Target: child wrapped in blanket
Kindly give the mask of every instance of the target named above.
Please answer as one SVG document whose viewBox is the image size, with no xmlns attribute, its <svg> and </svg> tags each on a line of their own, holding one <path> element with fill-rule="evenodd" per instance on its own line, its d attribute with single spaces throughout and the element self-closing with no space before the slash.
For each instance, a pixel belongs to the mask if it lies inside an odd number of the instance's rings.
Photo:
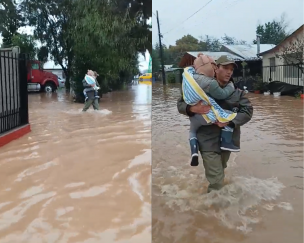
<svg viewBox="0 0 304 243">
<path fill-rule="evenodd" d="M 189 139 L 191 151 L 191 166 L 198 166 L 198 143 L 196 135 L 197 130 L 201 126 L 215 123 L 219 121 L 223 123 L 231 121 L 237 114 L 223 109 L 212 99 L 222 100 L 226 99 L 234 92 L 235 88 L 233 83 L 229 82 L 226 87 L 222 88 L 214 77 L 216 65 L 215 61 L 211 58 L 201 53 L 199 53 L 197 58 L 195 59 L 193 67 L 184 68 L 183 79 L 183 86 L 182 84 L 184 101 L 189 105 L 194 105 L 201 101 L 205 104 L 210 105 L 211 109 L 207 115 L 196 114 L 190 118 L 190 124 Z M 226 126 L 221 130 L 221 149 L 231 151 L 237 152 L 241 149 L 234 145 L 232 141 L 233 128 Z"/>
<path fill-rule="evenodd" d="M 101 89 L 97 86 L 96 82 L 96 80 L 98 76 L 97 72 L 91 71 L 93 70 L 88 70 L 87 75 L 86 73 L 85 78 L 84 80 L 94 89 L 95 93 L 95 98 L 100 98 L 98 94 L 98 90 Z M 91 88 L 85 88 L 83 91 L 83 93 L 85 97 L 85 102 L 88 98 L 87 93 L 87 91 L 91 90 Z M 93 80 L 95 80 L 95 82 L 92 83 Z"/>
</svg>

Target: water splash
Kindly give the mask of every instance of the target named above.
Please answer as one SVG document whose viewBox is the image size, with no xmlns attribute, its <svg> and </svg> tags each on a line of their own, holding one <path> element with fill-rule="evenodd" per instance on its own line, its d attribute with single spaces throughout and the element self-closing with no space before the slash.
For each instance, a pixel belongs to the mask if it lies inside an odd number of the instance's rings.
<svg viewBox="0 0 304 243">
<path fill-rule="evenodd" d="M 260 222 L 260 218 L 258 217 L 258 213 L 262 206 L 268 202 L 272 202 L 280 196 L 282 190 L 285 186 L 275 178 L 271 178 L 264 180 L 252 177 L 248 178 L 244 177 L 234 177 L 232 181 L 221 190 L 201 195 L 196 188 L 192 187 L 198 184 L 189 184 L 189 188 L 181 189 L 176 185 L 163 185 L 161 189 L 162 196 L 166 197 L 166 204 L 169 208 L 183 212 L 190 211 L 198 212 L 208 217 L 216 217 L 226 228 L 235 229 L 247 233 L 251 231 L 250 225 Z M 274 205 L 287 210 L 293 209 L 289 203 L 279 203 Z"/>
<path fill-rule="evenodd" d="M 73 115 L 85 114 L 90 113 L 88 114 L 92 114 L 107 115 L 112 114 L 112 111 L 111 111 L 107 109 L 103 109 L 95 111 L 96 110 L 90 109 L 85 112 L 82 111 L 82 109 L 69 109 L 71 110 L 66 110 L 62 112 Z"/>
</svg>

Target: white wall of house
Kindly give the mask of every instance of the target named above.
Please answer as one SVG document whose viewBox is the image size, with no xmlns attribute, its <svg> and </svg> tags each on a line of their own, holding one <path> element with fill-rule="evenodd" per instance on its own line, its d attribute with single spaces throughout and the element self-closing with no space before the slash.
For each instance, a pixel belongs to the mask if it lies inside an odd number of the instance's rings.
<svg viewBox="0 0 304 243">
<path fill-rule="evenodd" d="M 295 42 L 297 40 L 302 39 L 303 41 L 304 35 L 303 27 L 302 30 L 298 34 L 293 36 L 292 39 L 288 39 L 285 43 L 282 43 L 282 45 L 280 49 L 275 51 L 270 51 L 269 53 L 265 53 L 263 56 L 263 80 L 264 82 L 268 82 L 271 76 L 272 81 L 280 81 L 295 85 L 299 85 L 303 86 L 304 84 L 304 76 L 298 69 L 298 68 L 290 66 L 284 66 L 285 62 L 282 58 L 275 57 L 278 55 L 282 54 L 283 50 L 291 43 Z"/>
</svg>

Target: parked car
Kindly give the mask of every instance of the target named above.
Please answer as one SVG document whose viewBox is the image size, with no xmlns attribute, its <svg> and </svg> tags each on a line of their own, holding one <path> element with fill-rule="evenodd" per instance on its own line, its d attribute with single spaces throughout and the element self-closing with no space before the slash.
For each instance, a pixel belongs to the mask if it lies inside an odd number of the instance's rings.
<svg viewBox="0 0 304 243">
<path fill-rule="evenodd" d="M 65 86 L 65 82 L 66 80 L 65 79 L 58 76 L 56 77 L 58 77 L 59 87 L 60 88 L 64 88 Z"/>
<path fill-rule="evenodd" d="M 143 74 L 139 77 L 138 82 L 139 80 L 139 84 L 146 84 L 151 85 L 152 83 L 152 73 L 146 73 L 144 74 Z"/>
</svg>

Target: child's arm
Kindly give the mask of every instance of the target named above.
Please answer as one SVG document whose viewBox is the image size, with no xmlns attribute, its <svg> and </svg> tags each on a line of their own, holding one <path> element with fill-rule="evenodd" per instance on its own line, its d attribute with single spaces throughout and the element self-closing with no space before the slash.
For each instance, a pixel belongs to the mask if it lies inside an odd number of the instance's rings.
<svg viewBox="0 0 304 243">
<path fill-rule="evenodd" d="M 231 82 L 228 83 L 226 87 L 222 88 L 216 80 L 215 79 L 210 83 L 209 87 L 209 91 L 208 92 L 210 95 L 211 96 L 216 99 L 221 100 L 228 98 L 234 91 L 235 89 L 234 84 Z"/>
<path fill-rule="evenodd" d="M 87 83 L 85 79 L 83 79 L 82 83 L 84 88 L 91 88 L 92 86 Z"/>
</svg>

